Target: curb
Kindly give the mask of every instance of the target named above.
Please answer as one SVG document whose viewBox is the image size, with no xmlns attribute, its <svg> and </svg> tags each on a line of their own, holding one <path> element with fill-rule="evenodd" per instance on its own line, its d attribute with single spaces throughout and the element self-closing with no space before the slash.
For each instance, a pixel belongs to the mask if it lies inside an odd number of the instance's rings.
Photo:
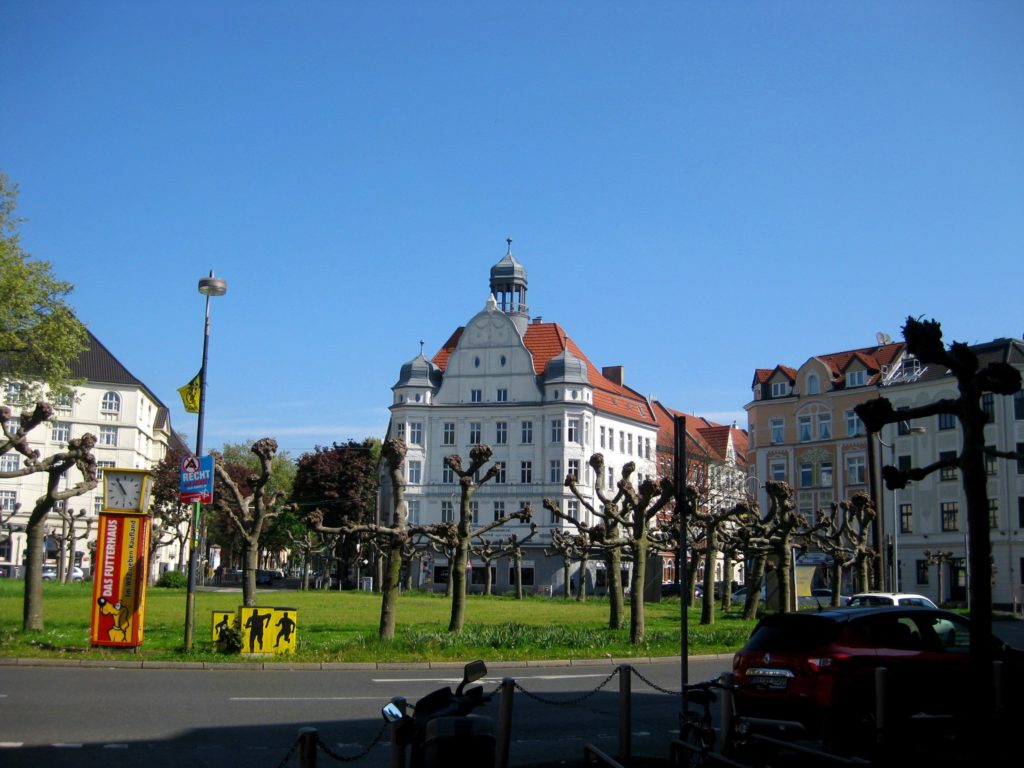
<svg viewBox="0 0 1024 768">
<path fill-rule="evenodd" d="M 139 661 L 82 659 L 23 658 L 0 657 L 0 667 L 53 667 L 119 669 L 162 669 L 212 671 L 389 671 L 414 669 L 439 670 L 462 669 L 464 662 L 449 661 L 421 662 L 266 662 L 262 661 L 242 662 Z M 493 661 L 490 665 L 495 668 L 511 668 L 534 669 L 565 667 L 591 668 L 604 666 L 641 665 L 678 662 L 678 656 L 665 657 L 645 657 L 614 659 L 570 659 Z M 693 660 L 730 660 L 733 654 L 711 654 L 688 657 Z"/>
</svg>

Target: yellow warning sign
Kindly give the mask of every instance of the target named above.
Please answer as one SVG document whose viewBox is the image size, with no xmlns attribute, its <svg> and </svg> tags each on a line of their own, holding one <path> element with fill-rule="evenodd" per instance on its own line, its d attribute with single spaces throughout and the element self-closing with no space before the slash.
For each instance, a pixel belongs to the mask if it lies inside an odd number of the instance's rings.
<svg viewBox="0 0 1024 768">
<path fill-rule="evenodd" d="M 297 610 L 293 608 L 253 607 L 241 607 L 239 611 L 242 640 L 241 653 L 246 654 L 274 654 L 295 653 L 297 636 Z"/>
</svg>

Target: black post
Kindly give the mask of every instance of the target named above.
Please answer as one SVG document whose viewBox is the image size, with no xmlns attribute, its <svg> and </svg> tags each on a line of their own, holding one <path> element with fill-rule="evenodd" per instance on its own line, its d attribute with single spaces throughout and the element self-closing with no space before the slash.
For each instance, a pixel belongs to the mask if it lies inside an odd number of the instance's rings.
<svg viewBox="0 0 1024 768">
<path fill-rule="evenodd" d="M 686 687 L 688 683 L 688 595 L 683 592 L 688 590 L 688 539 L 689 497 L 687 493 L 687 472 L 685 416 L 676 415 L 674 419 L 674 480 L 678 518 L 680 528 L 678 540 L 678 564 L 676 574 L 680 587 L 680 655 L 681 695 L 680 727 L 682 724 L 687 705 Z"/>
</svg>

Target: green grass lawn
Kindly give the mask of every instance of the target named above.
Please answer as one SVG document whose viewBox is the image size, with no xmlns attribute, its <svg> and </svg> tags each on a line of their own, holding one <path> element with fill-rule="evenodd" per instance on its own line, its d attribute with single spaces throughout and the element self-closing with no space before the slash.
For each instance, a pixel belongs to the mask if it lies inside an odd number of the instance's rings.
<svg viewBox="0 0 1024 768">
<path fill-rule="evenodd" d="M 287 662 L 386 662 L 484 659 L 490 661 L 678 656 L 680 648 L 680 604 L 676 599 L 646 606 L 646 640 L 642 646 L 630 646 L 628 629 L 608 630 L 608 602 L 595 597 L 583 602 L 531 595 L 522 601 L 507 597 L 468 597 L 465 630 L 458 636 L 447 632 L 451 601 L 443 596 L 419 593 L 403 594 L 398 603 L 396 639 L 388 644 L 377 640 L 381 596 L 361 591 L 259 591 L 259 606 L 292 608 L 298 611 L 297 654 L 275 658 Z M 5 578 L 0 583 L 0 657 L 208 661 L 238 661 L 238 657 L 217 653 L 211 638 L 211 611 L 236 609 L 241 603 L 241 592 L 197 592 L 193 653 L 183 652 L 183 632 L 186 590 L 148 588 L 143 645 L 138 649 L 92 648 L 88 642 L 92 583 L 62 585 L 43 582 L 45 632 L 22 632 L 24 582 Z M 689 654 L 729 653 L 743 644 L 755 622 L 741 620 L 736 612 L 719 616 L 714 626 L 699 626 L 699 609 L 689 613 Z"/>
</svg>

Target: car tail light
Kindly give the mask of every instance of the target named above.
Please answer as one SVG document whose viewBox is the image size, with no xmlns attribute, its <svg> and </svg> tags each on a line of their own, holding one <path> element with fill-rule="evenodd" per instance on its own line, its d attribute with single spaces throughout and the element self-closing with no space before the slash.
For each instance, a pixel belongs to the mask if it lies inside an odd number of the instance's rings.
<svg viewBox="0 0 1024 768">
<path fill-rule="evenodd" d="M 838 653 L 823 656 L 811 657 L 806 660 L 807 665 L 812 671 L 822 673 L 833 671 L 839 664 L 852 657 L 848 654 Z"/>
</svg>

